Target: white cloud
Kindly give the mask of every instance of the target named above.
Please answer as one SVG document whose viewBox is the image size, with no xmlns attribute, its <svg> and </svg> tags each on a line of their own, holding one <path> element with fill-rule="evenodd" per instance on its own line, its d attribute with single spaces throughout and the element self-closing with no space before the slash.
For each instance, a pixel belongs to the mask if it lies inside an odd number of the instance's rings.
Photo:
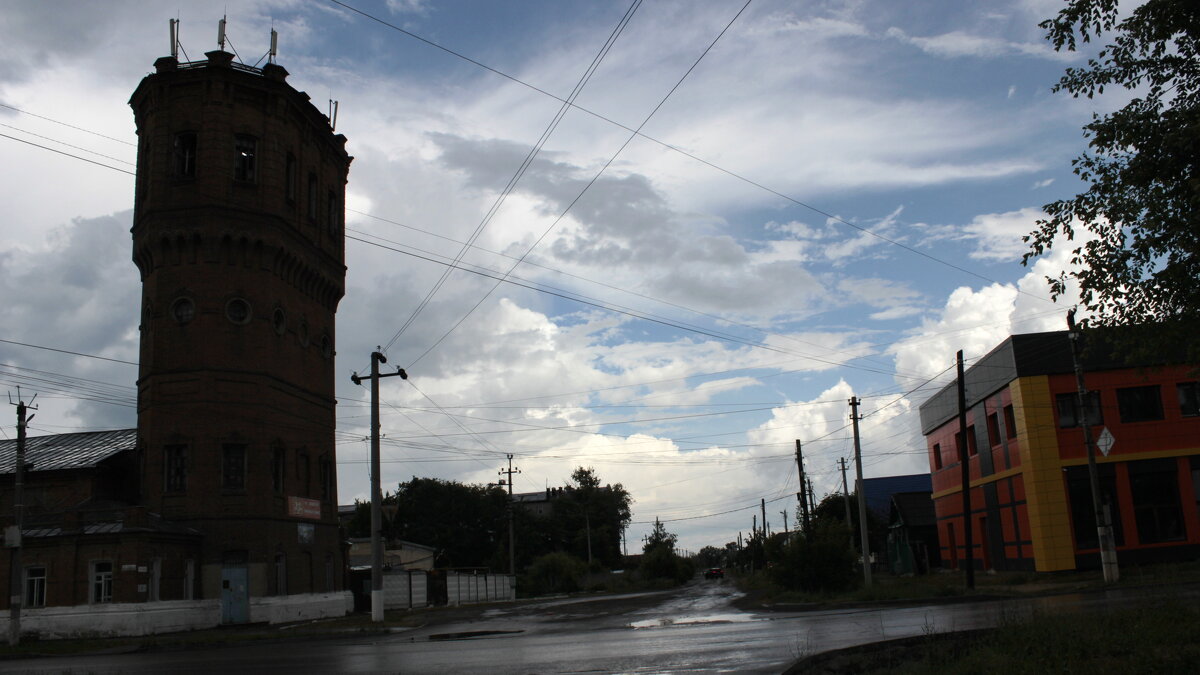
<svg viewBox="0 0 1200 675">
<path fill-rule="evenodd" d="M 976 35 L 963 31 L 952 31 L 929 37 L 918 37 L 910 35 L 900 28 L 892 27 L 886 33 L 889 37 L 914 46 L 931 55 L 943 58 L 971 57 L 992 59 L 1006 56 L 1019 55 L 1062 61 L 1074 59 L 1073 55 L 1056 52 L 1047 42 L 1016 42 L 992 37 Z"/>
</svg>

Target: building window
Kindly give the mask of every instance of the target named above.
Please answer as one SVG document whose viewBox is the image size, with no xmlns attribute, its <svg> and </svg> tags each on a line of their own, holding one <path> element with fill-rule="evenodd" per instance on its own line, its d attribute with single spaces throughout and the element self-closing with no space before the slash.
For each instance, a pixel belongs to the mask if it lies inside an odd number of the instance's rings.
<svg viewBox="0 0 1200 675">
<path fill-rule="evenodd" d="M 252 317 L 252 312 L 250 304 L 245 300 L 241 298 L 233 298 L 226 303 L 226 317 L 233 323 L 239 325 L 244 325 L 249 323 Z"/>
<path fill-rule="evenodd" d="M 1064 473 L 1067 489 L 1076 548 L 1077 550 L 1098 549 L 1099 543 L 1088 470 L 1087 466 L 1073 466 L 1066 468 Z M 1115 465 L 1109 463 L 1097 464 L 1101 504 L 1108 504 L 1114 539 L 1117 545 L 1124 545 L 1122 522 L 1117 494 Z"/>
<path fill-rule="evenodd" d="M 170 313 L 172 317 L 178 324 L 183 325 L 188 323 L 195 318 L 195 304 L 190 298 L 183 297 L 175 299 L 170 308 Z"/>
<path fill-rule="evenodd" d="M 327 192 L 327 203 L 326 225 L 331 236 L 336 235 L 339 230 L 338 226 L 340 221 L 338 210 L 338 202 L 334 192 L 331 190 Z"/>
<path fill-rule="evenodd" d="M 319 462 L 319 476 L 321 492 L 321 499 L 327 501 L 332 499 L 334 491 L 334 475 L 332 462 L 326 457 L 322 457 Z"/>
<path fill-rule="evenodd" d="M 998 415 L 997 413 L 993 413 L 987 416 L 987 430 L 989 445 L 990 448 L 1000 444 L 1000 435 Z"/>
<path fill-rule="evenodd" d="M 182 493 L 187 491 L 187 445 L 169 445 L 164 448 L 164 491 L 171 493 Z"/>
<path fill-rule="evenodd" d="M 1163 410 L 1159 385 L 1144 386 L 1116 389 L 1120 418 L 1123 423 L 1163 420 Z"/>
<path fill-rule="evenodd" d="M 190 600 L 194 599 L 195 576 L 195 561 L 189 559 L 185 561 L 182 598 L 186 600 Z"/>
<path fill-rule="evenodd" d="M 247 135 L 236 135 L 235 140 L 235 155 L 234 176 L 235 180 L 252 183 L 256 181 L 256 150 L 257 142 L 254 137 Z"/>
<path fill-rule="evenodd" d="M 1129 483 L 1139 541 L 1144 544 L 1184 540 L 1185 532 L 1181 505 L 1176 458 L 1128 462 Z"/>
<path fill-rule="evenodd" d="M 1177 391 L 1179 402 L 1181 416 L 1188 417 L 1200 416 L 1200 383 L 1196 382 L 1185 382 L 1177 384 Z"/>
<path fill-rule="evenodd" d="M 272 326 L 275 332 L 279 335 L 285 335 L 287 325 L 285 312 L 282 308 L 276 307 L 272 314 Z"/>
<path fill-rule="evenodd" d="M 245 464 L 246 446 L 242 444 L 225 444 L 223 448 L 222 463 L 222 489 L 240 491 L 245 489 Z"/>
<path fill-rule="evenodd" d="M 273 488 L 276 493 L 283 493 L 285 486 L 285 450 L 281 447 L 274 447 L 272 453 L 272 472 Z"/>
<path fill-rule="evenodd" d="M 297 478 L 302 489 L 301 495 L 306 496 L 310 495 L 310 483 L 309 460 L 308 456 L 306 452 L 298 452 L 297 457 L 296 472 Z"/>
<path fill-rule="evenodd" d="M 308 176 L 308 189 L 307 196 L 308 202 L 307 211 L 307 215 L 310 220 L 315 220 L 317 216 L 318 206 L 318 184 L 316 174 L 310 172 Z"/>
<path fill-rule="evenodd" d="M 197 135 L 193 132 L 183 132 L 175 135 L 173 145 L 173 153 L 174 175 L 178 178 L 194 178 L 196 171 Z"/>
<path fill-rule="evenodd" d="M 935 471 L 942 469 L 942 461 L 940 444 L 935 443 L 932 449 L 932 453 Z"/>
<path fill-rule="evenodd" d="M 46 568 L 43 566 L 32 566 L 25 569 L 25 592 L 24 605 L 31 608 L 44 607 L 46 602 Z"/>
<path fill-rule="evenodd" d="M 1079 411 L 1079 397 L 1077 392 L 1056 394 L 1056 405 L 1059 417 L 1059 428 L 1074 428 L 1080 426 L 1082 416 Z M 1098 391 L 1088 391 L 1088 425 L 1097 426 L 1103 424 L 1103 416 L 1100 401 L 1100 395 Z"/>
<path fill-rule="evenodd" d="M 95 561 L 90 564 L 91 580 L 91 587 L 90 602 L 94 604 L 101 603 L 108 603 L 112 601 L 113 579 L 113 565 L 111 561 Z"/>
<path fill-rule="evenodd" d="M 276 595 L 287 595 L 287 572 L 286 557 L 284 553 L 278 552 L 275 556 L 274 563 L 275 569 L 274 582 Z"/>
<path fill-rule="evenodd" d="M 1011 404 L 1003 407 L 1005 426 L 1005 434 L 1008 439 L 1015 439 L 1017 434 L 1014 409 Z"/>
<path fill-rule="evenodd" d="M 297 181 L 297 168 L 295 156 L 289 152 L 286 157 L 285 170 L 285 195 L 288 202 L 292 203 L 296 201 Z"/>
<path fill-rule="evenodd" d="M 977 444 L 974 425 L 969 425 L 966 430 L 967 440 L 967 449 L 969 456 L 973 456 L 977 455 Z M 963 458 L 963 439 L 961 433 L 956 433 L 955 438 L 957 455 L 960 460 Z"/>
</svg>

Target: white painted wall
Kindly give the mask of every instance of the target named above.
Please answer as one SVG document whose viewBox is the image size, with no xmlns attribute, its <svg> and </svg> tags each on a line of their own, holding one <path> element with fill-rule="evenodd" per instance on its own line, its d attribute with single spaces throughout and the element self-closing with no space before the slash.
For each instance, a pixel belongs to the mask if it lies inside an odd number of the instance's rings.
<svg viewBox="0 0 1200 675">
<path fill-rule="evenodd" d="M 461 574 L 449 571 L 446 578 L 447 586 L 447 600 L 450 605 L 467 604 L 515 600 L 515 577 L 508 575 L 491 575 Z"/>
<path fill-rule="evenodd" d="M 216 599 L 135 603 L 119 603 L 23 609 L 21 619 L 21 634 L 46 639 L 92 637 L 139 636 L 211 628 L 219 625 L 221 617 L 220 601 Z M 250 621 L 273 624 L 344 616 L 353 611 L 353 597 L 349 591 L 342 592 L 250 598 Z M 9 617 L 6 611 L 0 619 L 0 634 L 8 634 Z"/>
<path fill-rule="evenodd" d="M 401 570 L 383 574 L 384 609 L 398 609 L 421 608 L 428 606 L 428 576 L 423 570 Z M 411 599 L 410 595 L 410 577 L 411 579 Z"/>
</svg>

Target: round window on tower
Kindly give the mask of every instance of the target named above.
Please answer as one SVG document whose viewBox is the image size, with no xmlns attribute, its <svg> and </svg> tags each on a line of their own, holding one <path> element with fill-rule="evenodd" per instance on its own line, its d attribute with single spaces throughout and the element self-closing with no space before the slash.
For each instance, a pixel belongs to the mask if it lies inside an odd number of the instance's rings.
<svg viewBox="0 0 1200 675">
<path fill-rule="evenodd" d="M 185 325 L 194 319 L 195 315 L 195 304 L 190 298 L 184 297 L 180 297 L 173 301 L 170 307 L 170 315 L 179 325 Z"/>
<path fill-rule="evenodd" d="M 227 317 L 233 324 L 244 325 L 250 322 L 252 314 L 250 304 L 245 300 L 241 298 L 235 298 L 228 301 L 225 308 Z"/>
<path fill-rule="evenodd" d="M 287 326 L 285 313 L 282 308 L 276 307 L 272 314 L 272 326 L 275 332 L 279 335 L 283 335 L 286 331 Z"/>
</svg>

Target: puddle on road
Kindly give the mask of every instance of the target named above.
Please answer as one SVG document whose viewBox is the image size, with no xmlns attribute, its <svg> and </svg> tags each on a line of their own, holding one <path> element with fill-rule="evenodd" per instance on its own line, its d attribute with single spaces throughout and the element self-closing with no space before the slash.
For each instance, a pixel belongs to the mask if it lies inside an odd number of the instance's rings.
<svg viewBox="0 0 1200 675">
<path fill-rule="evenodd" d="M 660 627 L 676 625 L 690 625 L 716 623 L 738 623 L 762 620 L 754 615 L 743 613 L 727 613 L 725 614 L 718 614 L 672 618 L 648 619 L 629 623 L 629 627 L 636 629 Z"/>
</svg>

